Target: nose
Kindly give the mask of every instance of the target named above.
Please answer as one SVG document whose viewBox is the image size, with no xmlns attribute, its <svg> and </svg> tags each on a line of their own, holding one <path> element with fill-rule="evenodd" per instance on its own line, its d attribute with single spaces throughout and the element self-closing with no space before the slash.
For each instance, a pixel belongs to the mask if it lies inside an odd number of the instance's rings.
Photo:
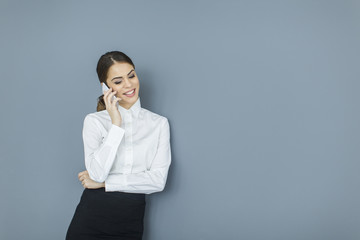
<svg viewBox="0 0 360 240">
<path fill-rule="evenodd" d="M 127 77 L 125 83 L 125 87 L 130 87 L 131 85 L 130 81 Z"/>
</svg>

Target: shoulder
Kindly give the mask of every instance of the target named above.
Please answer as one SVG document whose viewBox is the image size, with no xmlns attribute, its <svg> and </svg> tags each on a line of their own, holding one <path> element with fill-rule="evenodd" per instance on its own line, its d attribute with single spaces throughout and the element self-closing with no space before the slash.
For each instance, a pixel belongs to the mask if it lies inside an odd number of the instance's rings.
<svg viewBox="0 0 360 240">
<path fill-rule="evenodd" d="M 103 111 L 93 112 L 89 113 L 85 115 L 84 120 L 84 125 L 85 123 L 89 123 L 96 124 L 106 122 L 110 120 L 110 117 L 106 110 L 101 110 Z"/>
</svg>

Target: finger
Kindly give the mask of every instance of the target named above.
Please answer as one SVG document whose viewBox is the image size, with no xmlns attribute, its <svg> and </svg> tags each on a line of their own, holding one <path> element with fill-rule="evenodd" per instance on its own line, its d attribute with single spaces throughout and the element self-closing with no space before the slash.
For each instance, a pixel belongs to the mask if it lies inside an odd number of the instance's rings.
<svg viewBox="0 0 360 240">
<path fill-rule="evenodd" d="M 116 98 L 112 103 L 112 104 L 115 108 L 116 103 L 120 101 L 122 99 L 117 97 Z"/>
<path fill-rule="evenodd" d="M 81 173 L 78 173 L 78 178 L 80 178 L 83 174 L 83 172 L 79 172 Z"/>
<path fill-rule="evenodd" d="M 109 90 L 104 90 L 103 93 L 105 97 L 105 94 L 109 92 Z"/>
<path fill-rule="evenodd" d="M 115 96 L 117 92 L 118 91 L 114 91 L 110 93 L 108 97 L 109 100 L 112 105 L 115 104 L 113 103 L 117 101 L 115 100 L 117 99 L 113 100 L 114 95 L 116 99 L 116 96 Z"/>
<path fill-rule="evenodd" d="M 118 92 L 116 91 L 114 91 L 110 92 L 111 89 L 112 91 L 112 88 L 110 88 L 109 92 L 104 100 L 106 106 L 110 106 L 112 105 L 114 101 L 112 100 L 113 96 Z"/>
<path fill-rule="evenodd" d="M 79 173 L 78 176 L 79 177 L 80 177 L 86 173 L 84 172 L 88 172 L 87 171 L 83 171 Z"/>
<path fill-rule="evenodd" d="M 84 174 L 78 178 L 82 180 L 84 179 L 88 179 L 91 177 L 87 174 Z"/>
<path fill-rule="evenodd" d="M 84 185 L 83 185 L 86 189 L 88 186 L 88 181 L 86 179 L 82 182 L 84 182 Z"/>
<path fill-rule="evenodd" d="M 113 96 L 118 92 L 115 90 L 111 92 L 110 95 Z M 110 98 L 111 98 L 111 97 L 110 96 Z"/>
<path fill-rule="evenodd" d="M 104 92 L 104 98 L 111 92 L 112 88 L 109 89 L 105 91 Z"/>
<path fill-rule="evenodd" d="M 106 106 L 108 106 L 109 105 L 108 98 L 109 93 L 112 91 L 112 88 L 111 88 L 104 93 L 104 97 L 103 98 Z"/>
</svg>

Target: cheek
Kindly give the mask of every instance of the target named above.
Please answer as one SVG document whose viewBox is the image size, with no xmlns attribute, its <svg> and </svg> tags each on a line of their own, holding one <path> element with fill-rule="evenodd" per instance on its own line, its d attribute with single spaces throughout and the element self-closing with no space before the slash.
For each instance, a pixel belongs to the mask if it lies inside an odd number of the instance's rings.
<svg viewBox="0 0 360 240">
<path fill-rule="evenodd" d="M 116 91 L 115 96 L 119 96 L 119 95 L 121 92 L 121 88 L 119 87 L 114 87 L 113 90 Z"/>
<path fill-rule="evenodd" d="M 117 93 L 118 93 L 122 91 L 123 87 L 121 86 L 119 86 L 115 85 L 114 88 L 115 91 L 116 89 Z"/>
</svg>

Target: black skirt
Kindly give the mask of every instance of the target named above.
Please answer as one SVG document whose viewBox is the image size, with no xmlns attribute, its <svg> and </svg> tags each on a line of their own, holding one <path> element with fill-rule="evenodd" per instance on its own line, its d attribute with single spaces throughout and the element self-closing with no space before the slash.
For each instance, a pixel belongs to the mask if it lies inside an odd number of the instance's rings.
<svg viewBox="0 0 360 240">
<path fill-rule="evenodd" d="M 76 209 L 66 234 L 66 240 L 98 240 L 102 239 L 135 240 L 141 240 L 142 238 L 144 226 L 143 223 L 146 202 L 145 199 L 145 194 L 139 193 L 111 192 L 105 192 L 105 188 L 91 189 L 85 188 L 82 194 L 81 199 Z"/>
</svg>

